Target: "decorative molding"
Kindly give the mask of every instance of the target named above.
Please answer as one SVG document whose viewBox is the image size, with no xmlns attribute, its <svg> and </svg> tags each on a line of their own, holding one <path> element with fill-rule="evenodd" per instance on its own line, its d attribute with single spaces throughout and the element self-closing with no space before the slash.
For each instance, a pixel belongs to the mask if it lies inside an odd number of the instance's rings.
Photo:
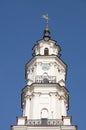
<svg viewBox="0 0 86 130">
<path fill-rule="evenodd" d="M 34 96 L 38 97 L 42 94 L 39 92 L 34 92 L 30 95 L 33 97 Z"/>
<path fill-rule="evenodd" d="M 50 91 L 49 96 L 57 96 L 59 94 L 56 92 L 51 92 Z"/>
</svg>

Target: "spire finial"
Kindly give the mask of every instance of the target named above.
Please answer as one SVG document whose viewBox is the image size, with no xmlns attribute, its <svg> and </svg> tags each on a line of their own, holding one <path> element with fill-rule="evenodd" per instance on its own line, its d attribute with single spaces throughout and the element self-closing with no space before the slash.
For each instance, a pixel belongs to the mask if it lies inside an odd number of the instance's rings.
<svg viewBox="0 0 86 130">
<path fill-rule="evenodd" d="M 48 14 L 46 14 L 41 17 L 46 20 L 46 27 L 45 27 L 43 39 L 47 41 L 51 38 L 50 35 L 50 31 L 48 27 L 48 25 L 49 19 Z"/>
<path fill-rule="evenodd" d="M 46 27 L 48 30 L 48 26 L 49 18 L 48 14 L 46 14 L 41 17 L 46 20 Z"/>
</svg>

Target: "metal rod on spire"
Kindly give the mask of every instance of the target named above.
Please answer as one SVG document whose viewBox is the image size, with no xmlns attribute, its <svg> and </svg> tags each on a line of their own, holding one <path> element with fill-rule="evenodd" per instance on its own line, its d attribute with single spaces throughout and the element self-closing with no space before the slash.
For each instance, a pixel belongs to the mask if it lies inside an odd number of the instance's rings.
<svg viewBox="0 0 86 130">
<path fill-rule="evenodd" d="M 46 14 L 41 17 L 46 20 L 46 28 L 48 28 L 48 24 L 49 20 L 48 14 Z"/>
</svg>

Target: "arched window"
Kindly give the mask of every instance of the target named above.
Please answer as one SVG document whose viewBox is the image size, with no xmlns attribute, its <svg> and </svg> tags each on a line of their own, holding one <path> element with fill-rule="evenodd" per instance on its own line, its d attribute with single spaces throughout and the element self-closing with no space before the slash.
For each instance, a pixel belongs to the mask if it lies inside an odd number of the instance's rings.
<svg viewBox="0 0 86 130">
<path fill-rule="evenodd" d="M 43 119 L 47 119 L 48 117 L 48 110 L 45 108 L 44 107 L 41 111 L 41 118 Z"/>
<path fill-rule="evenodd" d="M 50 49 L 46 48 L 44 50 L 44 55 L 47 55 L 45 56 L 49 55 L 49 50 Z"/>
</svg>

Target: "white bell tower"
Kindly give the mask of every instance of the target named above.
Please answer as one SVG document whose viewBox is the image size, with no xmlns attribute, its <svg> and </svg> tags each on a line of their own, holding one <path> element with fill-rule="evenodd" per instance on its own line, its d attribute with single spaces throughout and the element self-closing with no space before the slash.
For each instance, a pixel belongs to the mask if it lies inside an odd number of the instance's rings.
<svg viewBox="0 0 86 130">
<path fill-rule="evenodd" d="M 22 110 L 23 112 L 21 117 L 17 117 L 17 125 L 11 127 L 11 130 L 33 130 L 37 129 L 42 130 L 56 130 L 54 129 L 61 130 L 76 130 L 77 128 L 76 126 L 72 125 L 71 124 L 71 117 L 67 115 L 67 113 L 69 106 L 69 93 L 66 87 L 65 88 L 65 84 L 67 69 L 67 65 L 61 60 L 60 55 L 61 48 L 60 47 L 56 41 L 51 39 L 50 32 L 50 31 L 47 25 L 44 31 L 43 38 L 36 43 L 33 48 L 33 52 L 34 51 L 32 59 L 26 64 L 25 69 L 26 86 L 22 89 L 22 93 L 21 98 L 22 96 L 21 102 Z"/>
</svg>

